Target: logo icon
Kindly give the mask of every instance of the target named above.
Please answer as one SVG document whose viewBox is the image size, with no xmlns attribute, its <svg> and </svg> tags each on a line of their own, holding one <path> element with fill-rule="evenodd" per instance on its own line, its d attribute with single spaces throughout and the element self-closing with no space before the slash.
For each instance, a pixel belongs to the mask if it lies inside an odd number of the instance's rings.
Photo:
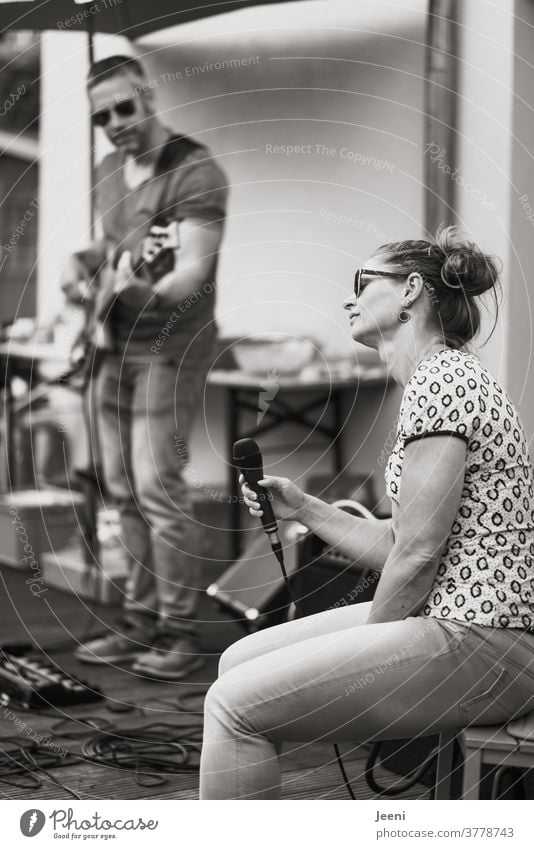
<svg viewBox="0 0 534 849">
<path fill-rule="evenodd" d="M 258 426 L 269 409 L 271 402 L 275 399 L 280 387 L 278 382 L 280 375 L 276 369 L 270 369 L 266 377 L 260 384 L 261 390 L 259 394 L 257 424 Z"/>
<path fill-rule="evenodd" d="M 46 819 L 45 815 L 40 809 L 29 809 L 23 813 L 20 819 L 20 829 L 23 835 L 27 837 L 33 837 L 40 833 L 45 823 Z"/>
</svg>

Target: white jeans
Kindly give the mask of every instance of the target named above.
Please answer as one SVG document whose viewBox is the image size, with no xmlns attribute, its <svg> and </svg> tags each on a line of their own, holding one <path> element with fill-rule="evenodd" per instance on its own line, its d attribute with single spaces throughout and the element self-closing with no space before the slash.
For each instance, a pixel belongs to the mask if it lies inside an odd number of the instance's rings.
<svg viewBox="0 0 534 849">
<path fill-rule="evenodd" d="M 313 741 L 362 743 L 366 741 L 422 736 L 467 725 L 503 723 L 534 708 L 534 634 L 514 629 L 492 628 L 454 621 L 417 616 L 390 623 L 366 625 L 370 602 L 323 612 L 249 635 L 229 647 L 220 660 L 219 677 L 207 693 L 200 781 L 200 799 L 275 799 L 280 797 L 279 753 L 283 742 Z"/>
</svg>

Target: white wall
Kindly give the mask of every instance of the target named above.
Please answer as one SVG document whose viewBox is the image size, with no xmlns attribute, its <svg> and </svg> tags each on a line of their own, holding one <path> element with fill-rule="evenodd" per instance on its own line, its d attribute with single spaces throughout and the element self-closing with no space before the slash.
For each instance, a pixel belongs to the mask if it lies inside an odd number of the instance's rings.
<svg viewBox="0 0 534 849">
<path fill-rule="evenodd" d="M 411 12 L 403 7 L 398 21 L 386 4 L 310 3 L 255 9 L 176 29 L 176 42 L 169 46 L 169 33 L 145 41 L 138 54 L 149 70 L 167 124 L 204 142 L 217 154 L 232 187 L 220 275 L 218 319 L 223 335 L 280 329 L 310 335 L 330 350 L 354 350 L 341 302 L 350 292 L 354 270 L 385 240 L 419 235 L 422 228 L 422 93 L 424 2 Z M 353 470 L 375 471 L 381 495 L 383 468 L 376 462 L 396 414 L 400 393 L 394 389 L 362 392 L 343 430 L 347 461 Z M 212 450 L 207 452 L 203 434 L 197 432 L 192 455 L 200 477 L 222 479 L 224 464 L 214 463 L 213 452 L 223 455 L 219 393 L 211 394 L 205 419 Z M 325 445 L 316 439 L 314 448 L 304 447 L 270 469 L 274 473 L 307 475 Z M 297 429 L 262 440 L 265 445 L 298 443 L 304 433 Z M 300 145 L 300 152 L 272 152 L 283 145 Z M 323 456 L 318 468 L 328 467 Z"/>
<path fill-rule="evenodd" d="M 138 53 L 148 68 L 167 124 L 196 137 L 216 152 L 232 187 L 224 253 L 222 258 L 219 318 L 223 334 L 240 333 L 252 327 L 262 330 L 283 329 L 310 334 L 330 346 L 348 348 L 351 344 L 347 323 L 339 305 L 349 291 L 355 266 L 386 239 L 419 234 L 421 227 L 421 193 L 422 15 L 414 12 L 399 33 L 391 23 L 382 21 L 384 34 L 371 35 L 365 28 L 370 10 L 367 4 L 307 2 L 252 10 L 246 15 L 219 16 L 217 27 L 210 21 L 175 29 L 177 43 L 167 47 L 148 39 Z M 240 67 L 209 70 L 210 64 L 243 58 L 254 61 Z M 301 146 L 301 152 L 275 153 L 276 146 Z M 351 224 L 338 223 L 341 215 L 353 220 Z M 171 39 L 164 33 L 157 42 Z"/>
<path fill-rule="evenodd" d="M 146 40 L 135 49 L 148 68 L 166 124 L 209 145 L 228 174 L 231 190 L 228 221 L 221 264 L 218 321 L 224 335 L 282 328 L 315 337 L 327 349 L 349 351 L 353 348 L 341 302 L 349 294 L 355 269 L 385 240 L 420 235 L 422 228 L 422 134 L 423 46 L 426 2 L 372 2 L 306 2 L 245 10 L 183 26 Z M 353 469 L 376 470 L 382 492 L 382 469 L 376 462 L 398 410 L 399 392 L 363 392 L 346 426 L 345 441 Z M 197 427 L 191 452 L 198 477 L 211 483 L 224 481 L 224 441 L 220 391 L 207 393 L 206 428 Z M 301 474 L 314 462 L 318 451 L 302 450 L 285 464 L 284 473 Z M 83 121 L 84 100 L 70 103 L 64 122 Z M 302 145 L 303 149 L 288 156 L 273 152 L 267 145 Z M 289 432 L 276 438 L 284 443 L 299 438 L 300 432 Z M 210 63 L 239 60 L 233 67 L 209 68 Z M 52 223 L 44 222 L 43 244 L 49 240 Z M 52 121 L 45 128 L 45 143 L 55 133 Z M 97 58 L 117 51 L 98 45 Z M 50 251 L 47 269 L 57 260 Z M 80 239 L 87 224 L 78 223 Z"/>
</svg>

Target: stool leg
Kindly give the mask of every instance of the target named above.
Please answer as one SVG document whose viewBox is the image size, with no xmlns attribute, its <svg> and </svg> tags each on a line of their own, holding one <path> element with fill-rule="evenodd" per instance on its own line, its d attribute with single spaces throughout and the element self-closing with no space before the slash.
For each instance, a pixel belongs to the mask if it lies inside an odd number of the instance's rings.
<svg viewBox="0 0 534 849">
<path fill-rule="evenodd" d="M 473 799 L 479 800 L 480 796 L 480 784 L 482 764 L 482 751 L 478 749 L 466 749 L 464 767 L 463 785 L 462 800 Z"/>
<path fill-rule="evenodd" d="M 439 748 L 437 762 L 436 781 L 434 793 L 434 799 L 451 799 L 451 788 L 454 748 L 456 737 L 456 732 L 441 732 L 439 739 Z"/>
</svg>

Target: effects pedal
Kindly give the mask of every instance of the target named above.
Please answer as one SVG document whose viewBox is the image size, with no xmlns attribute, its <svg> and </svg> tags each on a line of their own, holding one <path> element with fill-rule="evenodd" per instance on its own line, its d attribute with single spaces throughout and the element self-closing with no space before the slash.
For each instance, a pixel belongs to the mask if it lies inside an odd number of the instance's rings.
<svg viewBox="0 0 534 849">
<path fill-rule="evenodd" d="M 104 694 L 98 689 L 81 680 L 74 677 L 57 666 L 31 644 L 5 644 L 0 647 L 0 690 L 9 696 L 10 700 L 24 708 L 37 708 L 51 706 L 70 705 L 100 701 L 104 698 Z"/>
</svg>

